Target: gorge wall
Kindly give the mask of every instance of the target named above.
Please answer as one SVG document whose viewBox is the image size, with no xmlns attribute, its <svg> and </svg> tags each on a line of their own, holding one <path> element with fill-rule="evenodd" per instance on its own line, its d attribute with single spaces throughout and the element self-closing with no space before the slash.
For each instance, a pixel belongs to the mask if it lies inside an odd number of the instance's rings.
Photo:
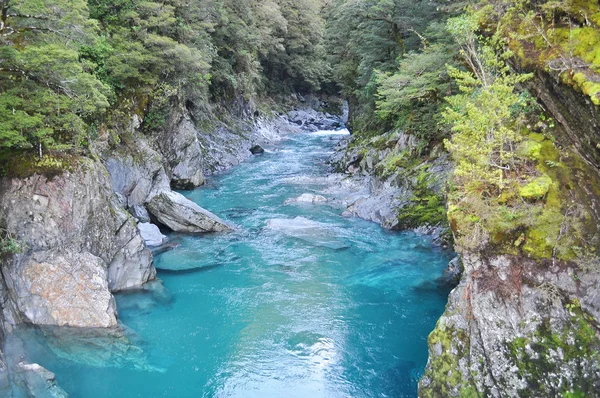
<svg viewBox="0 0 600 398">
<path fill-rule="evenodd" d="M 7 176 L 0 179 L 0 218 L 3 222 L 3 238 L 11 241 L 17 246 L 14 253 L 3 254 L 0 278 L 0 293 L 2 297 L 0 340 L 4 346 L 4 336 L 20 324 L 82 328 L 119 328 L 117 307 L 112 293 L 120 291 L 142 288 L 156 278 L 151 249 L 165 243 L 158 227 L 196 233 L 230 229 L 217 216 L 199 207 L 171 188 L 194 188 L 204 183 L 206 175 L 227 169 L 251 156 L 250 147 L 272 143 L 299 130 L 301 124 L 306 128 L 325 119 L 342 126 L 341 117 L 322 113 L 298 102 L 297 112 L 290 116 L 277 114 L 255 117 L 253 112 L 228 116 L 226 121 L 215 119 L 209 128 L 201 129 L 193 120 L 193 115 L 179 110 L 173 111 L 165 128 L 149 135 L 142 133 L 138 116 L 132 116 L 128 140 L 116 150 L 106 142 L 98 141 L 89 156 L 69 157 L 69 164 L 60 171 L 46 174 L 37 172 L 29 176 Z M 35 364 L 28 364 L 23 352 L 15 349 L 16 337 L 12 337 L 7 355 L 0 354 L 0 391 L 7 391 L 7 396 L 46 396 L 41 391 L 52 391 L 53 396 L 63 396 L 50 372 Z"/>
</svg>

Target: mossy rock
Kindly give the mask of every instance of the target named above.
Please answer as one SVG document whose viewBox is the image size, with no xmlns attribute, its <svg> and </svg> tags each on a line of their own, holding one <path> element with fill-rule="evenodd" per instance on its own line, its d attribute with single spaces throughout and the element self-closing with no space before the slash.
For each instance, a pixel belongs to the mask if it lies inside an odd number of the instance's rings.
<svg viewBox="0 0 600 398">
<path fill-rule="evenodd" d="M 540 176 L 521 188 L 519 191 L 520 196 L 525 199 L 533 201 L 541 199 L 545 197 L 549 190 L 552 185 L 552 179 L 548 175 L 544 174 L 545 175 Z"/>
<path fill-rule="evenodd" d="M 71 171 L 76 168 L 82 158 L 78 156 L 54 151 L 48 151 L 41 160 L 38 157 L 33 151 L 13 151 L 7 150 L 0 152 L 0 177 L 19 178 L 27 178 L 35 174 L 43 175 L 50 179 L 61 174 L 65 171 Z"/>
<path fill-rule="evenodd" d="M 540 158 L 542 147 L 540 143 L 533 140 L 526 140 L 521 143 L 518 151 L 520 155 L 528 158 L 532 160 L 536 160 Z"/>
</svg>

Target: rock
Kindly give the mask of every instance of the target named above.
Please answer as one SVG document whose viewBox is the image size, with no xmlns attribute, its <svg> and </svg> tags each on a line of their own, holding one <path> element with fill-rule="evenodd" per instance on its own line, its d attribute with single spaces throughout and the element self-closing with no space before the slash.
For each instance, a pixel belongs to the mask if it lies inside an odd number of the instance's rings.
<svg viewBox="0 0 600 398">
<path fill-rule="evenodd" d="M 133 219 L 119 204 L 112 190 L 107 171 L 101 163 L 85 158 L 80 158 L 71 171 L 66 171 L 50 180 L 41 174 L 22 179 L 11 179 L 5 178 L 0 180 L 0 218 L 4 221 L 6 230 L 28 250 L 3 261 L 2 274 L 6 287 L 3 306 L 6 323 L 13 324 L 25 321 L 37 324 L 72 324 L 102 327 L 115 325 L 114 307 L 109 306 L 110 292 L 137 287 L 154 278 L 156 273 L 152 263 L 152 252 L 146 248 Z M 50 281 L 72 287 L 73 291 L 50 291 L 51 286 L 46 286 L 43 281 Z M 79 284 L 78 280 L 68 278 L 69 273 L 77 274 L 79 279 L 89 279 L 91 285 Z M 26 279 L 23 272 L 36 268 L 39 275 L 30 274 Z M 32 283 L 44 292 L 44 297 L 34 292 Z M 68 296 L 77 297 L 82 304 L 69 301 Z M 90 311 L 90 317 L 85 319 L 83 309 Z M 82 314 L 69 315 L 70 311 L 82 311 Z M 78 263 L 82 269 L 70 269 Z M 103 282 L 97 281 L 97 277 L 105 278 Z"/>
<path fill-rule="evenodd" d="M 460 257 L 456 256 L 449 262 L 448 266 L 444 269 L 442 277 L 440 282 L 445 285 L 455 287 L 459 282 L 461 277 L 462 271 L 462 267 L 460 261 Z"/>
<path fill-rule="evenodd" d="M 250 152 L 254 155 L 261 154 L 265 152 L 263 148 L 259 145 L 255 145 L 250 148 Z"/>
<path fill-rule="evenodd" d="M 167 242 L 162 244 L 162 245 L 155 247 L 152 248 L 153 255 L 156 256 L 167 252 L 181 246 L 180 242 L 169 241 Z"/>
<path fill-rule="evenodd" d="M 159 192 L 170 189 L 170 183 L 162 162 L 162 156 L 148 145 L 144 138 L 136 136 L 137 151 L 135 156 L 128 154 L 127 155 L 115 156 L 111 153 L 109 157 L 104 162 L 109 174 L 112 188 L 116 193 L 122 196 L 126 199 L 126 207 L 132 208 L 133 206 L 142 205 Z"/>
<path fill-rule="evenodd" d="M 328 199 L 324 197 L 324 196 L 306 193 L 305 193 L 296 198 L 289 199 L 284 202 L 285 204 L 296 203 L 311 203 L 315 204 L 320 203 L 326 203 Z"/>
<path fill-rule="evenodd" d="M 26 394 L 22 396 L 56 398 L 67 398 L 68 394 L 56 384 L 55 375 L 43 367 L 36 363 L 28 363 L 21 361 L 13 368 L 12 377 L 14 385 L 14 389 L 20 390 L 16 396 L 21 396 L 20 394 Z"/>
<path fill-rule="evenodd" d="M 311 108 L 307 108 L 305 109 L 297 109 L 288 113 L 287 117 L 288 121 L 302 127 L 302 129 L 307 131 L 330 130 L 335 130 L 343 127 L 344 123 L 341 117 L 337 117 L 326 113 L 320 112 Z"/>
<path fill-rule="evenodd" d="M 152 253 L 145 245 L 143 240 L 139 234 L 131 239 L 114 257 L 108 268 L 109 288 L 114 292 L 140 287 L 143 284 L 156 278 L 156 271 L 152 263 Z"/>
<path fill-rule="evenodd" d="M 581 278 L 573 280 L 574 271 L 568 263 L 554 266 L 549 263 L 544 265 L 523 256 L 479 254 L 462 249 L 463 272 L 460 284 L 451 292 L 446 309 L 429 338 L 430 347 L 428 364 L 419 385 L 419 396 L 457 396 L 466 395 L 465 386 L 476 395 L 495 397 L 509 397 L 533 394 L 540 397 L 562 395 L 556 391 L 573 391 L 596 392 L 600 384 L 597 355 L 600 345 L 600 339 L 597 333 L 600 305 L 597 289 L 600 278 L 600 272 L 597 268 L 580 274 Z M 587 342 L 582 346 L 577 343 L 583 339 Z M 451 369 L 451 374 L 441 369 Z"/>
<path fill-rule="evenodd" d="M 166 240 L 166 236 L 162 234 L 157 226 L 153 224 L 149 223 L 138 223 L 138 227 L 141 236 L 147 246 L 154 246 L 154 247 L 162 245 L 165 240 Z"/>
<path fill-rule="evenodd" d="M 170 177 L 170 183 L 173 188 L 182 189 L 193 189 L 204 184 L 205 180 L 203 172 L 203 152 L 201 144 L 199 140 L 199 132 L 190 116 L 187 112 L 176 112 L 172 114 L 167 123 L 167 128 L 161 131 L 156 141 L 161 152 L 164 158 L 167 162 L 167 172 Z"/>
<path fill-rule="evenodd" d="M 139 204 L 137 204 L 131 207 L 130 207 L 129 211 L 136 220 L 141 223 L 149 223 L 150 221 L 150 216 L 148 212 L 144 206 Z"/>
<path fill-rule="evenodd" d="M 149 212 L 162 224 L 174 231 L 192 233 L 219 232 L 227 231 L 231 229 L 219 218 L 215 215 L 199 206 L 178 193 L 170 191 L 164 191 L 153 198 L 147 205 Z"/>
<path fill-rule="evenodd" d="M 13 299 L 17 308 L 26 321 L 38 325 L 47 325 L 85 327 L 113 327 L 117 325 L 115 301 L 108 287 L 106 263 L 100 258 L 88 253 L 79 253 L 57 249 L 45 252 L 37 252 L 25 261 L 10 269 L 7 275 L 7 284 L 14 293 Z"/>
<path fill-rule="evenodd" d="M 51 398 L 65 398 L 69 395 L 57 385 L 54 374 L 43 367 L 36 363 L 31 363 L 27 357 L 28 352 L 25 349 L 24 342 L 14 332 L 6 336 L 5 349 L 5 355 L 0 350 L 0 396 L 5 397 L 28 397 Z"/>
</svg>

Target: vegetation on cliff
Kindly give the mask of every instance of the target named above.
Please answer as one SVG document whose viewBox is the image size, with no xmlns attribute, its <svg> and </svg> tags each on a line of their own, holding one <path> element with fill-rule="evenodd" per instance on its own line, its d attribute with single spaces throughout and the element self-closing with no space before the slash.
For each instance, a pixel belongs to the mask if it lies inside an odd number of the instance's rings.
<svg viewBox="0 0 600 398">
<path fill-rule="evenodd" d="M 66 151 L 85 147 L 91 141 L 101 138 L 119 141 L 118 132 L 128 131 L 131 114 L 137 113 L 148 129 L 162 127 L 170 109 L 176 105 L 203 108 L 210 102 L 231 102 L 240 98 L 250 102 L 264 95 L 317 91 L 327 81 L 329 70 L 325 62 L 323 45 L 324 21 L 321 14 L 325 4 L 320 0 L 268 1 L 193 0 L 95 1 L 1 0 L 0 8 L 0 148 L 35 151 L 40 158 L 49 150 Z"/>
</svg>

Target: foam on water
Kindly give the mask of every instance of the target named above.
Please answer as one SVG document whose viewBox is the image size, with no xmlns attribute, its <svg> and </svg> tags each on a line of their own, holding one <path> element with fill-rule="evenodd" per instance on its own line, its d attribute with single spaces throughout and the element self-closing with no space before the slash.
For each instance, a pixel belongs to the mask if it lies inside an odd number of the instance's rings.
<svg viewBox="0 0 600 398">
<path fill-rule="evenodd" d="M 116 295 L 120 319 L 127 331 L 115 337 L 90 335 L 73 341 L 72 331 L 21 332 L 27 357 L 55 372 L 59 384 L 74 397 L 416 397 L 417 383 L 427 361 L 427 337 L 444 308 L 447 293 L 435 283 L 452 254 L 431 247 L 428 238 L 409 233 L 391 233 L 363 220 L 341 218 L 339 206 L 319 205 L 285 206 L 284 201 L 304 193 L 321 193 L 329 180 L 325 177 L 327 155 L 337 142 L 328 136 L 344 131 L 299 134 L 225 174 L 210 179 L 208 186 L 183 194 L 237 226 L 234 233 L 200 236 L 169 235 L 180 244 L 177 248 L 157 256 L 155 262 L 165 286 L 156 285 L 145 291 Z"/>
</svg>

